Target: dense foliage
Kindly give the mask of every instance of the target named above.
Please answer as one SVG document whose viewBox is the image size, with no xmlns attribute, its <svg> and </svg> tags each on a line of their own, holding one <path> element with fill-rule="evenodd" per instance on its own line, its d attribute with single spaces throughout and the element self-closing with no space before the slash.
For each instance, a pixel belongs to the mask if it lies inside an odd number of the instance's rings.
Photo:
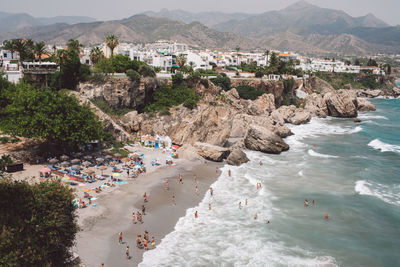
<svg viewBox="0 0 400 267">
<path fill-rule="evenodd" d="M 71 188 L 62 185 L 57 181 L 48 181 L 31 185 L 24 181 L 14 181 L 6 179 L 0 179 L 0 225 L 2 226 L 0 234 L 0 266 L 65 266 L 68 262 L 71 256 L 70 249 L 73 245 L 78 228 L 76 221 L 76 216 L 72 202 L 74 198 L 74 196 Z"/>
<path fill-rule="evenodd" d="M 140 80 L 140 75 L 137 71 L 130 69 L 129 68 L 126 72 L 127 77 L 133 82 L 139 82 Z"/>
<path fill-rule="evenodd" d="M 282 96 L 282 105 L 294 105 L 298 107 L 299 105 L 299 100 L 295 93 L 294 88 L 295 83 L 293 79 L 288 79 L 283 81 L 284 85 L 284 90 Z"/>
<path fill-rule="evenodd" d="M 99 108 L 105 113 L 112 116 L 120 116 L 124 115 L 132 110 L 125 108 L 121 108 L 115 109 L 108 104 L 103 98 L 94 98 L 90 99 L 90 101 Z"/>
<path fill-rule="evenodd" d="M 102 139 L 102 125 L 88 107 L 80 105 L 75 97 L 69 96 L 63 92 L 59 91 L 54 91 L 47 88 L 37 89 L 30 85 L 21 83 L 0 89 L 0 97 L 4 108 L 0 110 L 0 128 L 4 133 L 8 133 L 12 135 L 46 140 L 51 143 L 68 147 L 76 147 L 91 141 Z"/>
<path fill-rule="evenodd" d="M 176 86 L 172 86 L 164 85 L 154 93 L 154 102 L 149 105 L 145 107 L 145 111 L 148 112 L 164 111 L 169 109 L 170 107 L 175 106 L 182 104 L 186 107 L 191 109 L 196 107 L 199 99 L 199 95 L 196 95 L 195 90 L 184 85 Z"/>
<path fill-rule="evenodd" d="M 385 88 L 386 85 L 380 82 L 383 79 L 377 75 L 365 73 L 356 74 L 354 73 L 334 73 L 318 72 L 314 74 L 320 78 L 326 81 L 330 84 L 336 89 L 341 89 L 346 87 L 344 86 L 350 85 L 354 88 L 361 89 L 361 88 L 370 89 Z"/>
<path fill-rule="evenodd" d="M 228 91 L 231 87 L 231 82 L 229 78 L 225 76 L 219 75 L 215 78 L 210 79 L 211 82 L 217 86 L 220 86 L 223 90 Z"/>
<path fill-rule="evenodd" d="M 246 99 L 254 100 L 258 98 L 260 96 L 265 93 L 269 93 L 266 91 L 260 90 L 255 88 L 255 87 L 247 85 L 239 85 L 241 86 L 237 86 L 236 89 L 238 93 L 241 98 Z"/>
<path fill-rule="evenodd" d="M 156 77 L 156 73 L 152 67 L 145 64 L 144 64 L 140 66 L 138 71 L 140 75 L 142 75 L 144 77 L 150 77 L 154 78 Z"/>
<path fill-rule="evenodd" d="M 4 154 L 4 155 L 1 156 L 0 161 L 0 171 L 4 171 L 6 166 L 13 163 L 13 161 L 9 155 Z"/>
</svg>

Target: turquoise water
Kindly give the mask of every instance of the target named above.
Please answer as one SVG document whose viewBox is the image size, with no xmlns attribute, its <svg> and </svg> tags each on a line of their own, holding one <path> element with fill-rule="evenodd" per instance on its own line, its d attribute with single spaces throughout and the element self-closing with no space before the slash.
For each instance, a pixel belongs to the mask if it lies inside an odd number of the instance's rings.
<svg viewBox="0 0 400 267">
<path fill-rule="evenodd" d="M 198 207 L 188 210 L 187 215 L 179 220 L 173 232 L 166 236 L 155 250 L 146 252 L 142 266 L 162 265 L 167 266 L 185 265 L 190 266 L 374 266 L 400 266 L 400 99 L 373 99 L 373 103 L 378 107 L 376 112 L 359 114 L 363 122 L 357 125 L 350 119 L 313 119 L 309 124 L 291 127 L 295 135 L 286 139 L 291 149 L 277 156 L 247 151 L 250 162 L 239 167 L 224 166 L 223 174 L 212 186 L 215 192 L 212 198 L 208 193 Z M 315 206 L 304 207 L 304 199 L 317 201 Z M 199 210 L 199 219 L 194 219 L 193 212 Z M 258 182 L 264 184 L 261 190 L 255 189 Z M 232 170 L 232 178 L 226 175 L 228 169 Z M 329 221 L 324 219 L 326 212 L 330 217 Z M 238 208 L 239 200 L 244 207 Z M 258 216 L 257 220 L 253 219 L 255 212 Z M 262 166 L 257 165 L 259 161 L 263 162 Z M 213 208 L 208 210 L 209 202 Z M 248 207 L 243 204 L 248 200 Z"/>
</svg>

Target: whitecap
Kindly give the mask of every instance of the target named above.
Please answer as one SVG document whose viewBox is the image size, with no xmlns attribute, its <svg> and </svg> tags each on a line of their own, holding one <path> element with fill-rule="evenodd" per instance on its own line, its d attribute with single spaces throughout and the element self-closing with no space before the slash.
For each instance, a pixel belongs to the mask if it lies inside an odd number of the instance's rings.
<svg viewBox="0 0 400 267">
<path fill-rule="evenodd" d="M 309 155 L 314 157 L 327 158 L 338 158 L 338 156 L 323 154 L 313 151 L 315 150 L 309 149 L 308 152 Z"/>
<path fill-rule="evenodd" d="M 367 145 L 377 150 L 379 150 L 382 152 L 393 152 L 400 153 L 400 147 L 399 145 L 395 145 L 389 144 L 383 142 L 378 139 L 374 139 Z"/>
<path fill-rule="evenodd" d="M 366 120 L 367 119 L 379 119 L 388 120 L 388 118 L 384 116 L 380 115 L 373 115 L 369 113 L 359 113 L 358 118 Z"/>
<path fill-rule="evenodd" d="M 355 192 L 359 194 L 360 195 L 364 195 L 373 196 L 387 203 L 395 205 L 400 206 L 400 200 L 399 196 L 400 192 L 400 185 L 396 185 L 392 186 L 371 182 L 363 180 L 360 180 L 355 183 Z"/>
</svg>

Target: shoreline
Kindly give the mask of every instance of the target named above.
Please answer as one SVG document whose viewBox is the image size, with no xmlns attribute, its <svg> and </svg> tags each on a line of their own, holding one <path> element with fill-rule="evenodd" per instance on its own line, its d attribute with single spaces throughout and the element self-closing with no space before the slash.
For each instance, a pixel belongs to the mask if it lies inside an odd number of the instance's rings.
<svg viewBox="0 0 400 267">
<path fill-rule="evenodd" d="M 159 167 L 153 171 L 139 177 L 125 185 L 120 186 L 98 198 L 96 207 L 91 207 L 78 211 L 78 222 L 82 230 L 77 233 L 74 250 L 80 257 L 82 266 L 98 266 L 103 263 L 107 266 L 136 266 L 142 261 L 143 249 L 136 248 L 136 236 L 141 233 L 142 237 L 145 230 L 149 231 L 149 239 L 154 235 L 157 246 L 166 235 L 174 230 L 177 221 L 186 214 L 186 210 L 200 203 L 211 184 L 217 180 L 222 171 L 216 172 L 216 168 L 223 167 L 224 163 L 207 162 L 198 161 L 192 162 L 183 160 L 172 167 Z M 148 196 L 148 201 L 145 205 L 146 211 L 141 225 L 132 223 L 132 210 L 141 211 L 144 191 Z M 197 175 L 199 195 L 195 195 L 194 175 Z M 128 244 L 131 258 L 127 260 L 125 256 L 125 249 Z M 118 234 L 122 231 L 124 244 L 118 244 Z M 164 187 L 165 178 L 169 180 L 169 190 L 165 192 Z M 183 177 L 183 184 L 179 184 L 178 177 L 181 173 Z M 172 205 L 172 194 L 175 194 L 176 205 Z"/>
</svg>

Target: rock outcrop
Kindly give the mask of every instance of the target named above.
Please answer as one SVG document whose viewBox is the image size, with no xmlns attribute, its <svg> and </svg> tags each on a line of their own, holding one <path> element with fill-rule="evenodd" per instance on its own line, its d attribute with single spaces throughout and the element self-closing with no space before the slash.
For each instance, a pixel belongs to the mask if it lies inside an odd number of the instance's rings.
<svg viewBox="0 0 400 267">
<path fill-rule="evenodd" d="M 282 138 L 265 128 L 257 125 L 250 125 L 250 126 L 244 139 L 244 143 L 246 148 L 257 151 L 261 151 L 261 152 L 277 154 L 281 152 L 289 149 L 289 146 L 284 142 Z"/>
<path fill-rule="evenodd" d="M 375 98 L 379 96 L 383 96 L 383 94 L 382 90 L 375 89 L 377 90 L 359 90 L 357 91 L 357 95 L 358 97 Z"/>
<path fill-rule="evenodd" d="M 227 159 L 227 163 L 231 165 L 238 166 L 249 161 L 249 160 L 244 152 L 240 149 L 239 149 L 235 148 L 237 149 L 232 150 L 230 154 Z"/>
<path fill-rule="evenodd" d="M 328 109 L 326 104 L 323 98 L 320 94 L 313 93 L 306 98 L 305 103 L 305 109 L 309 111 L 312 115 L 323 118 L 327 117 L 328 113 Z"/>
<path fill-rule="evenodd" d="M 306 82 L 305 87 L 305 88 L 312 92 L 317 92 L 321 94 L 325 94 L 329 92 L 335 91 L 335 89 L 327 82 L 317 77 L 312 77 Z"/>
<path fill-rule="evenodd" d="M 346 90 L 342 89 L 334 92 L 329 92 L 324 95 L 324 100 L 327 106 L 328 110 L 328 115 L 333 117 L 352 118 L 357 117 L 357 99 L 354 99 L 350 93 Z"/>
<path fill-rule="evenodd" d="M 190 144 L 185 144 L 177 150 L 177 155 L 178 153 L 179 158 L 185 159 L 191 161 L 202 160 L 202 157 L 197 153 L 197 149 Z"/>
<path fill-rule="evenodd" d="M 217 162 L 221 162 L 228 157 L 230 153 L 229 149 L 205 143 L 196 142 L 193 146 L 197 149 L 197 153 L 204 158 L 213 161 Z"/>
<path fill-rule="evenodd" d="M 357 109 L 360 111 L 375 111 L 376 109 L 375 105 L 374 105 L 370 102 L 368 100 L 359 98 L 358 100 L 357 98 Z"/>
<path fill-rule="evenodd" d="M 271 116 L 281 123 L 281 122 L 283 118 L 284 122 L 290 123 L 296 125 L 302 124 L 306 123 L 310 121 L 312 116 L 310 112 L 306 110 L 301 108 L 297 108 L 293 105 L 289 105 L 291 106 L 282 106 L 272 113 Z"/>
</svg>

